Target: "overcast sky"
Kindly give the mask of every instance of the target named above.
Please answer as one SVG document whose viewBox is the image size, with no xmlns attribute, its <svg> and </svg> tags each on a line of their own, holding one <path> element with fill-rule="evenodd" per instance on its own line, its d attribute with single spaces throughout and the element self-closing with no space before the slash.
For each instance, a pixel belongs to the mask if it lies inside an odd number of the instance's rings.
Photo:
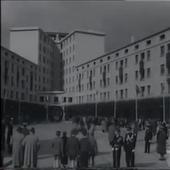
<svg viewBox="0 0 170 170">
<path fill-rule="evenodd" d="M 120 47 L 130 42 L 130 38 L 133 34 L 136 40 L 170 26 L 170 2 L 128 2 L 108 1 L 104 2 L 98 1 L 85 1 L 81 2 L 75 1 L 49 1 L 7 1 L 1 1 L 1 41 L 3 46 L 8 47 L 9 41 L 9 31 L 10 27 L 29 26 L 37 26 L 41 27 L 45 31 L 51 31 L 70 32 L 76 29 L 81 29 L 86 30 L 88 29 L 103 32 L 107 34 L 105 42 L 106 42 L 106 50 L 107 52 Z"/>
</svg>

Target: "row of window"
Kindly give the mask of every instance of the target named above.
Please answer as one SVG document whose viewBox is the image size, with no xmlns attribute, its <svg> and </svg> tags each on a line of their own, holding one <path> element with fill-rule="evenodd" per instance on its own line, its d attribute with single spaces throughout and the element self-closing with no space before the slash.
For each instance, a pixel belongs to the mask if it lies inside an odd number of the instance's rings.
<svg viewBox="0 0 170 170">
<path fill-rule="evenodd" d="M 67 57 L 69 55 L 74 52 L 75 48 L 75 47 L 74 43 L 73 45 L 68 47 L 67 49 L 63 50 L 62 55 L 64 56 L 62 57 Z"/>
<path fill-rule="evenodd" d="M 66 65 L 72 63 L 70 62 L 74 62 L 75 58 L 74 54 L 72 57 L 66 58 L 67 59 L 63 60 L 63 64 Z"/>
<path fill-rule="evenodd" d="M 87 95 L 81 96 L 77 96 L 76 99 L 76 103 L 92 102 L 99 101 L 97 100 L 104 101 L 110 100 L 110 92 L 109 91 L 107 92 L 101 92 L 99 96 L 95 93 Z"/>
<path fill-rule="evenodd" d="M 115 67 L 117 71 L 120 67 L 121 66 L 125 68 L 128 66 L 128 59 L 126 58 L 119 61 L 116 61 L 115 63 Z M 140 55 L 140 59 L 144 60 L 143 61 L 145 60 L 145 55 L 146 57 L 146 61 L 150 61 L 151 59 L 151 51 L 149 50 L 145 51 L 147 52 L 142 52 Z M 161 57 L 165 56 L 166 52 L 166 46 L 164 45 L 163 44 L 160 48 L 160 55 Z M 136 54 L 135 57 L 135 63 L 138 64 L 140 60 L 139 61 L 139 54 Z M 170 51 L 170 45 L 168 42 L 167 47 L 167 51 Z M 100 59 L 100 62 L 103 62 L 103 59 Z M 93 64 L 95 65 L 96 63 L 94 60 Z M 110 56 L 108 56 L 108 61 L 110 58 Z M 89 64 L 91 63 L 87 64 L 87 67 L 89 67 Z M 82 66 L 82 68 L 83 70 L 85 66 Z M 118 53 L 117 54 L 116 52 L 117 56 L 119 56 Z"/>
<path fill-rule="evenodd" d="M 37 96 L 35 95 L 30 94 L 28 95 L 27 93 L 21 92 L 16 91 L 12 90 L 9 91 L 9 90 L 4 89 L 3 93 L 5 94 L 3 94 L 5 99 L 8 99 L 9 98 L 13 100 L 21 100 L 26 101 L 24 100 L 29 100 L 29 102 L 36 102 L 37 100 Z"/>
<path fill-rule="evenodd" d="M 73 41 L 75 40 L 75 35 L 74 34 L 72 35 L 66 39 L 62 41 L 62 47 L 64 48 L 68 45 Z"/>
</svg>

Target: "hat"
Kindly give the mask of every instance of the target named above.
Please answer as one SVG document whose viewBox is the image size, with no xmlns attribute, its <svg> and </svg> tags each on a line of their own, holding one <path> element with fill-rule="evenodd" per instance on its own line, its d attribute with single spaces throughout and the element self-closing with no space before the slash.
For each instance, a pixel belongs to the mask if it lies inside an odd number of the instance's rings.
<svg viewBox="0 0 170 170">
<path fill-rule="evenodd" d="M 132 129 L 131 126 L 127 126 L 127 130 L 130 131 Z"/>
</svg>

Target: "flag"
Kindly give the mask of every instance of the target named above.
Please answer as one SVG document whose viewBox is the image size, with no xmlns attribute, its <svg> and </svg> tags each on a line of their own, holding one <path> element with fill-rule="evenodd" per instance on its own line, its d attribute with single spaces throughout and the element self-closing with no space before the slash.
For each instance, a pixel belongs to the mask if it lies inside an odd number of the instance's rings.
<svg viewBox="0 0 170 170">
<path fill-rule="evenodd" d="M 138 95 L 140 92 L 140 88 L 137 84 L 136 86 L 136 94 Z"/>
</svg>

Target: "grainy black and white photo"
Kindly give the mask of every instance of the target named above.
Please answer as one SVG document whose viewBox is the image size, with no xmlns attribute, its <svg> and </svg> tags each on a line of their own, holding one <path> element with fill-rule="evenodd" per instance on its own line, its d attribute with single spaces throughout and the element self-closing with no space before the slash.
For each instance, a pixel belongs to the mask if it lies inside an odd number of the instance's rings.
<svg viewBox="0 0 170 170">
<path fill-rule="evenodd" d="M 72 0 L 57 1 L 37 0 L 32 1 L 2 0 L 1 5 L 1 154 L 0 169 L 12 170 L 17 169 L 22 170 L 26 169 L 43 170 L 69 169 L 78 170 L 148 170 L 170 170 L 170 1 L 141 1 L 137 0 L 97 1 L 88 0 L 84 1 Z"/>
</svg>

